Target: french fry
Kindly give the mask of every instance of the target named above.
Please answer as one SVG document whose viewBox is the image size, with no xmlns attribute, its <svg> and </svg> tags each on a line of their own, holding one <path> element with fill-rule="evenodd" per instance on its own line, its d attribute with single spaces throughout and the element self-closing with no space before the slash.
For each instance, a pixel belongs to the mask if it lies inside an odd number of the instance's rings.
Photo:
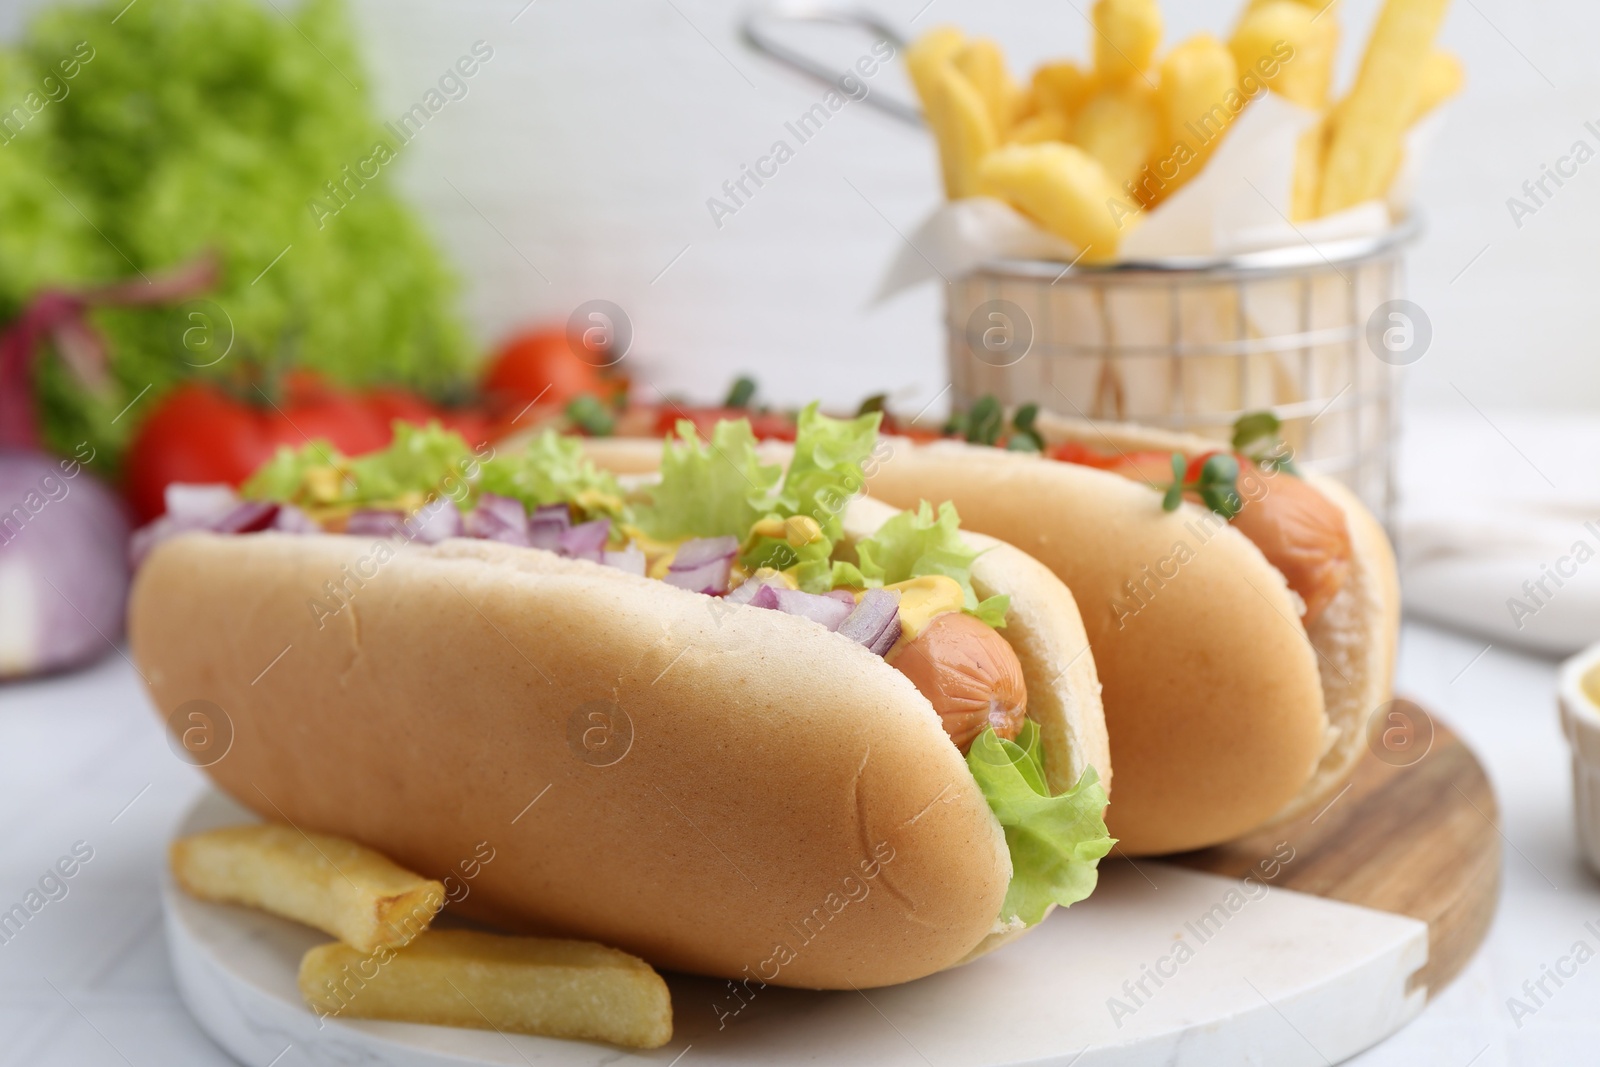
<svg viewBox="0 0 1600 1067">
<path fill-rule="evenodd" d="M 1416 106 L 1407 126 L 1411 126 L 1445 101 L 1458 93 L 1464 84 L 1464 71 L 1460 60 L 1452 54 L 1435 48 L 1425 58 L 1420 92 Z"/>
<path fill-rule="evenodd" d="M 1007 70 L 1002 52 L 996 42 L 988 38 L 979 38 L 968 43 L 953 55 L 951 63 L 963 74 L 983 99 L 997 134 L 1003 138 L 1015 123 L 1021 100 L 1021 92 Z"/>
<path fill-rule="evenodd" d="M 946 193 L 951 200 L 975 195 L 978 166 L 998 145 L 998 135 L 984 99 L 963 74 L 949 62 L 932 68 L 930 92 L 925 104 L 926 115 L 938 145 Z"/>
<path fill-rule="evenodd" d="M 1329 124 L 1328 117 L 1324 116 L 1305 130 L 1298 139 L 1292 180 L 1290 217 L 1293 222 L 1308 221 L 1316 217 Z"/>
<path fill-rule="evenodd" d="M 1041 111 L 1019 122 L 1012 128 L 1006 139 L 1009 143 L 1030 144 L 1057 141 L 1067 141 L 1070 128 L 1069 120 L 1059 112 L 1051 109 Z"/>
<path fill-rule="evenodd" d="M 601 1041 L 632 1048 L 659 1048 L 673 1037 L 672 1001 L 664 981 L 648 964 L 626 953 L 590 942 L 523 937 L 506 937 L 468 930 L 429 930 L 405 947 L 365 954 L 343 943 L 328 943 L 309 950 L 301 961 L 297 984 L 306 1003 L 320 1015 L 338 1015 Z"/>
<path fill-rule="evenodd" d="M 342 838 L 321 834 L 308 834 L 278 824 L 252 824 L 223 828 L 177 839 L 170 848 L 170 863 L 175 882 L 188 893 L 201 899 L 249 905 L 315 927 L 365 952 L 405 944 L 426 928 L 445 902 L 444 886 L 405 870 L 377 852 Z"/>
<path fill-rule="evenodd" d="M 1155 0 L 1097 0 L 1092 10 L 1094 64 L 1097 75 L 1108 84 L 1120 84 L 1141 76 L 1150 68 L 1162 34 L 1162 16 Z"/>
<path fill-rule="evenodd" d="M 1152 91 L 1141 79 L 1103 90 L 1084 105 L 1073 123 L 1073 141 L 1100 162 L 1111 179 L 1119 185 L 1139 178 L 1141 169 L 1156 151 L 1162 139 L 1163 123 Z"/>
<path fill-rule="evenodd" d="M 1237 67 L 1232 52 L 1211 34 L 1201 33 L 1187 39 L 1169 52 L 1161 61 L 1156 96 L 1162 115 L 1165 134 L 1160 146 L 1163 155 L 1153 162 L 1152 169 L 1159 180 L 1149 206 L 1164 200 L 1198 174 L 1245 103 L 1238 89 Z"/>
<path fill-rule="evenodd" d="M 1332 11 L 1320 11 L 1294 0 L 1272 0 L 1252 6 L 1242 17 L 1229 43 L 1246 95 L 1255 95 L 1253 83 L 1262 84 L 1300 106 L 1319 111 L 1325 109 L 1338 41 L 1338 25 Z"/>
<path fill-rule="evenodd" d="M 933 90 L 935 71 L 952 60 L 955 55 L 967 43 L 964 34 L 952 26 L 939 26 L 925 33 L 908 47 L 906 57 L 908 72 L 919 97 L 926 108 Z"/>
<path fill-rule="evenodd" d="M 1013 144 L 997 149 L 984 160 L 978 171 L 979 191 L 1003 200 L 1035 219 L 1047 230 L 1076 245 L 1085 260 L 1102 261 L 1113 257 L 1121 237 L 1138 221 L 1138 207 L 1119 189 L 1096 159 L 1077 146 L 1057 143 Z"/>
<path fill-rule="evenodd" d="M 1032 90 L 1040 110 L 1053 110 L 1070 120 L 1099 87 L 1094 75 L 1069 60 L 1043 65 L 1036 69 L 1032 78 Z"/>
<path fill-rule="evenodd" d="M 1386 0 L 1379 14 L 1353 88 L 1339 106 L 1338 117 L 1331 128 L 1319 198 L 1319 215 L 1330 214 L 1383 195 L 1399 164 L 1404 130 L 1417 113 L 1427 64 L 1423 61 L 1431 52 L 1449 0 Z"/>
</svg>

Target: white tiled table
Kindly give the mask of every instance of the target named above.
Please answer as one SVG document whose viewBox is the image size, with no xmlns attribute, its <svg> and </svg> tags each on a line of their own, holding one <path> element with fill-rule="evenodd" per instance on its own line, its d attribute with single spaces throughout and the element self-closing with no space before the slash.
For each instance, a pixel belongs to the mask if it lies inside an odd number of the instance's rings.
<svg viewBox="0 0 1600 1067">
<path fill-rule="evenodd" d="M 225 1065 L 233 1062 L 202 1034 L 177 1000 L 165 958 L 156 886 L 169 829 L 204 781 L 170 752 L 127 661 L 115 655 L 82 674 L 0 689 L 0 911 L 21 900 L 42 874 L 81 839 L 94 849 L 94 856 L 68 883 L 68 895 L 44 907 L 0 952 L 0 1067 L 55 1067 L 59 1065 Z M 1485 642 L 1411 624 L 1402 637 L 1400 688 L 1449 720 L 1485 761 L 1500 797 L 1507 841 L 1502 905 L 1487 945 L 1467 971 L 1406 1030 L 1356 1061 L 1364 1067 L 1585 1063 L 1600 1060 L 1600 961 L 1587 964 L 1518 1028 L 1506 1002 L 1582 938 L 1600 951 L 1600 939 L 1584 931 L 1584 921 L 1600 921 L 1600 883 L 1580 864 L 1573 839 L 1569 771 L 1553 705 L 1554 664 L 1494 648 L 1476 660 Z M 273 1067 L 297 1067 L 295 1051 Z"/>
</svg>

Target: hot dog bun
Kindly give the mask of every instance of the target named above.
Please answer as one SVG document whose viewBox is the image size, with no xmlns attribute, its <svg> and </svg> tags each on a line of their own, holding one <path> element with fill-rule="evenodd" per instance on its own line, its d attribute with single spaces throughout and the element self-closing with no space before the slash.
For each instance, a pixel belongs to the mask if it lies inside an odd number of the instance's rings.
<svg viewBox="0 0 1600 1067">
<path fill-rule="evenodd" d="M 1160 854 L 1212 845 L 1317 805 L 1346 779 L 1362 749 L 1365 720 L 1389 697 L 1398 620 L 1398 586 L 1392 553 L 1380 525 L 1346 490 L 1312 474 L 1308 480 L 1344 510 L 1352 536 L 1352 575 L 1307 634 L 1284 578 L 1248 539 L 1203 508 L 1184 502 L 1175 513 L 1163 513 L 1159 493 L 1116 474 L 1034 456 L 944 441 L 922 446 L 898 439 L 869 484 L 874 495 L 903 507 L 925 497 L 953 500 L 966 527 L 1001 537 L 1042 561 L 1074 591 L 1104 687 L 1105 712 L 1118 772 L 1118 790 L 1107 823 L 1128 854 Z M 1041 414 L 1037 425 L 1051 443 L 1070 440 L 1101 448 L 1176 450 L 1192 454 L 1216 449 L 1216 442 L 1136 428 L 1089 425 Z"/>
<path fill-rule="evenodd" d="M 968 959 L 1014 934 L 996 923 L 1011 871 L 1006 842 L 961 756 L 912 682 L 870 652 L 806 619 L 722 602 L 602 566 L 481 540 L 396 546 L 393 558 L 373 568 L 371 537 L 193 534 L 160 545 L 138 574 L 130 609 L 130 645 L 162 717 L 192 698 L 212 701 L 232 724 L 232 748 L 206 770 L 221 788 L 266 818 L 354 838 L 431 877 L 456 873 L 485 841 L 495 854 L 466 885 L 462 913 L 514 930 L 594 938 L 675 970 L 817 988 L 869 987 L 914 979 Z M 1032 559 L 999 545 L 974 565 L 974 585 L 1013 594 L 1006 633 L 1023 664 L 1051 767 L 1110 769 L 1094 666 L 1068 592 Z M 344 580 L 345 566 L 365 577 L 336 615 L 318 620 L 307 604 Z M 847 515 L 847 532 L 870 533 L 892 510 L 858 501 Z M 590 710 L 611 716 L 616 750 L 586 746 Z"/>
</svg>

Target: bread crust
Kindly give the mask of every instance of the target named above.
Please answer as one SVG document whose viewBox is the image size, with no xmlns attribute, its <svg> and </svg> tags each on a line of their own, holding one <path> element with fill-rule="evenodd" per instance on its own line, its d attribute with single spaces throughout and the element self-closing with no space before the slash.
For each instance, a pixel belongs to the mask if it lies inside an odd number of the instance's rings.
<svg viewBox="0 0 1600 1067">
<path fill-rule="evenodd" d="M 1011 871 L 1004 835 L 930 705 L 904 676 L 853 642 L 800 617 L 734 605 L 586 562 L 479 540 L 392 546 L 392 557 L 374 567 L 369 537 L 195 534 L 160 545 L 138 573 L 130 606 L 130 646 L 163 718 L 189 699 L 211 700 L 232 724 L 232 748 L 206 771 L 222 789 L 266 818 L 353 838 L 432 878 L 454 874 L 468 891 L 458 910 L 511 930 L 595 939 L 675 970 L 816 988 L 868 987 L 908 981 L 962 961 L 998 943 L 996 919 Z M 1013 607 L 1022 662 L 1055 737 L 1110 774 L 1092 667 L 1050 679 L 1046 656 L 1082 637 L 1063 622 L 1054 580 Z M 1027 567 L 1006 547 L 982 558 L 974 583 L 997 588 Z M 595 711 L 627 726 L 628 747 L 589 749 Z M 859 504 L 846 519 L 850 529 L 873 530 L 884 514 Z M 469 881 L 460 872 L 483 842 L 495 852 Z"/>
</svg>

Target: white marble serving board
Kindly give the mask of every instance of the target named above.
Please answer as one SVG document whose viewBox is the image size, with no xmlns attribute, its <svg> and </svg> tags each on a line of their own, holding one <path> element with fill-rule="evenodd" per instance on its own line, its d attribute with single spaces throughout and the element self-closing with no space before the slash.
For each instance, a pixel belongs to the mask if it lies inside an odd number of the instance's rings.
<svg viewBox="0 0 1600 1067">
<path fill-rule="evenodd" d="M 301 955 L 326 935 L 250 909 L 195 901 L 168 884 L 163 889 L 168 945 L 180 995 L 203 1029 L 231 1054 L 251 1067 L 350 1064 L 434 1067 L 443 1065 L 762 1064 L 872 1064 L 945 1067 L 1261 1064 L 1282 1067 L 1336 1063 L 1376 1044 L 1422 1011 L 1427 990 L 1407 986 L 1427 957 L 1427 925 L 1414 919 L 1152 862 L 1107 861 L 1094 897 L 1054 915 L 1030 935 L 968 966 L 896 987 L 858 992 L 817 993 L 768 987 L 736 998 L 725 982 L 669 974 L 677 1032 L 667 1047 L 643 1054 L 597 1044 L 389 1022 L 317 1019 L 301 1002 L 294 982 Z M 215 792 L 200 799 L 177 831 L 184 833 L 254 818 Z"/>
</svg>

